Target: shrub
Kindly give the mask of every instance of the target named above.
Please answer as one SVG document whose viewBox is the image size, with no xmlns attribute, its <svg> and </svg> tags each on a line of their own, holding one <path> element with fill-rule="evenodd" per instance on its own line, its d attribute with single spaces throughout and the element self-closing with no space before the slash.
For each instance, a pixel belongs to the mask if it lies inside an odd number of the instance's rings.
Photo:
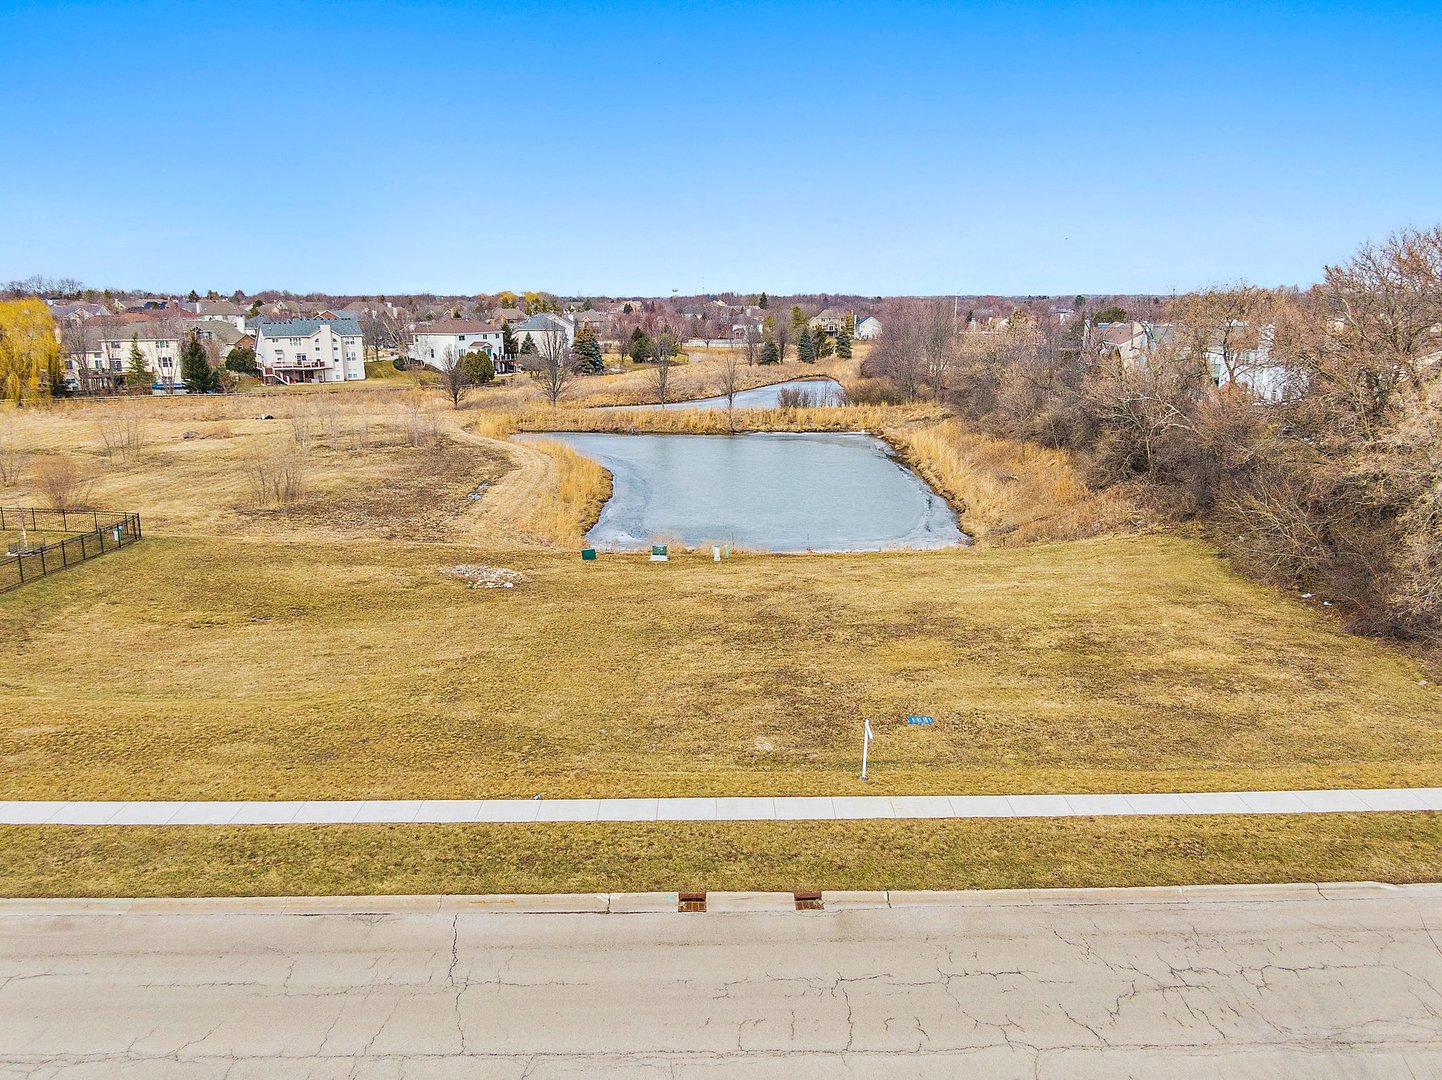
<svg viewBox="0 0 1442 1080">
<path fill-rule="evenodd" d="M 72 457 L 62 454 L 41 458 L 34 467 L 35 484 L 54 509 L 76 509 L 85 508 L 94 478 Z"/>
</svg>

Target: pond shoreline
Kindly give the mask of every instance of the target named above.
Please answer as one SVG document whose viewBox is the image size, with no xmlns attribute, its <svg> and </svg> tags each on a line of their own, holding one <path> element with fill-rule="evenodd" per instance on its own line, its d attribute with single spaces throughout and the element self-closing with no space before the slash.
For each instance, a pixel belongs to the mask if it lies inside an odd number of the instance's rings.
<svg viewBox="0 0 1442 1080">
<path fill-rule="evenodd" d="M 765 432 L 690 434 L 655 433 L 642 438 L 626 432 L 526 432 L 522 441 L 551 438 L 602 466 L 612 477 L 612 492 L 586 536 L 588 545 L 615 551 L 644 551 L 653 543 L 672 543 L 694 549 L 722 542 L 740 549 L 782 553 L 860 553 L 969 547 L 972 541 L 946 496 L 906 462 L 894 444 L 868 431 L 826 432 Z"/>
</svg>

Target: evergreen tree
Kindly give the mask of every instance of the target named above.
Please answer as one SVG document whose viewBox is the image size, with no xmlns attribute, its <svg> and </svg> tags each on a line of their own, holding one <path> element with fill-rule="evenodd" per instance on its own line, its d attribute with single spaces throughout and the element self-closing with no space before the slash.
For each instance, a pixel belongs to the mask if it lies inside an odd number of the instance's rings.
<svg viewBox="0 0 1442 1080">
<path fill-rule="evenodd" d="M 204 348 L 196 336 L 192 333 L 182 350 L 181 359 L 181 373 L 185 387 L 192 393 L 206 393 L 218 389 L 218 378 L 207 357 Z"/>
<path fill-rule="evenodd" d="M 798 343 L 798 359 L 804 363 L 814 363 L 817 357 L 815 344 L 810 327 L 809 326 L 802 328 Z"/>
<path fill-rule="evenodd" d="M 791 323 L 793 328 L 798 334 L 804 326 L 806 326 L 809 320 L 803 310 L 797 305 L 793 305 L 791 312 Z"/>
<path fill-rule="evenodd" d="M 515 337 L 508 321 L 503 320 L 501 325 L 502 339 L 502 352 L 504 357 L 511 357 L 515 356 L 517 351 Z"/>
<path fill-rule="evenodd" d="M 821 360 L 831 356 L 833 352 L 833 344 L 831 339 L 824 330 L 818 327 L 814 334 L 814 348 L 816 359 Z"/>
<path fill-rule="evenodd" d="M 601 374 L 605 371 L 601 345 L 590 326 L 584 324 L 577 332 L 573 347 L 577 371 L 586 374 Z"/>
<path fill-rule="evenodd" d="M 142 389 L 150 387 L 153 380 L 145 357 L 138 344 L 138 335 L 133 335 L 128 357 L 128 366 L 126 374 L 126 384 L 133 389 Z"/>
<path fill-rule="evenodd" d="M 842 359 L 851 359 L 853 355 L 852 346 L 852 333 L 847 324 L 843 325 L 835 338 L 835 351 L 837 356 Z M 847 323 L 853 322 L 848 316 Z"/>
<path fill-rule="evenodd" d="M 482 385 L 492 382 L 495 377 L 494 365 L 490 355 L 483 350 L 476 350 L 465 355 L 462 359 L 462 370 L 469 385 Z"/>
<path fill-rule="evenodd" d="M 644 362 L 649 359 L 653 349 L 653 342 L 638 325 L 631 333 L 629 353 L 633 360 L 638 363 Z"/>
<path fill-rule="evenodd" d="M 249 346 L 236 345 L 230 352 L 225 359 L 224 365 L 228 370 L 238 374 L 254 374 L 258 371 L 254 349 Z"/>
<path fill-rule="evenodd" d="M 780 364 L 780 359 L 779 352 L 775 341 L 769 339 L 764 342 L 757 362 L 762 365 Z"/>
<path fill-rule="evenodd" d="M 519 352 L 520 355 L 533 354 L 537 352 L 533 336 L 528 334 L 522 343 Z"/>
<path fill-rule="evenodd" d="M 756 306 L 761 309 L 765 310 L 768 307 L 769 299 L 766 293 L 762 292 L 757 299 Z"/>
</svg>

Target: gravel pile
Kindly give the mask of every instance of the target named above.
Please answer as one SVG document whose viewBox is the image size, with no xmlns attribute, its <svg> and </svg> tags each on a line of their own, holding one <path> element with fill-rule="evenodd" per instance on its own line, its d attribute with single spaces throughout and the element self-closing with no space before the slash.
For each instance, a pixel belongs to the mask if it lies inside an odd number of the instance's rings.
<svg viewBox="0 0 1442 1080">
<path fill-rule="evenodd" d="M 465 579 L 468 588 L 483 588 L 487 589 L 504 588 L 513 588 L 529 580 L 524 574 L 510 569 L 477 564 L 463 564 L 444 568 L 440 572 L 449 576 Z"/>
</svg>

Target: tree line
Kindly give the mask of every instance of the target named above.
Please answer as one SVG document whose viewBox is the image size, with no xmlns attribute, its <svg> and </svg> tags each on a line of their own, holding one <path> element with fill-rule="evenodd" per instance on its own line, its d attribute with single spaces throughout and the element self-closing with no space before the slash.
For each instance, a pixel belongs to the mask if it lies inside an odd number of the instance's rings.
<svg viewBox="0 0 1442 1080">
<path fill-rule="evenodd" d="M 863 373 L 895 399 L 935 396 L 986 432 L 1074 450 L 1085 459 L 1093 486 L 1123 485 L 1156 512 L 1201 529 L 1251 574 L 1334 602 L 1357 630 L 1442 642 L 1442 226 L 1428 230 L 1405 230 L 1325 270 L 1321 283 L 1311 289 L 1209 288 L 1170 300 L 1155 321 L 1129 321 L 1121 310 L 1061 321 L 1021 308 L 995 333 L 960 333 L 951 303 L 897 304 Z"/>
</svg>

